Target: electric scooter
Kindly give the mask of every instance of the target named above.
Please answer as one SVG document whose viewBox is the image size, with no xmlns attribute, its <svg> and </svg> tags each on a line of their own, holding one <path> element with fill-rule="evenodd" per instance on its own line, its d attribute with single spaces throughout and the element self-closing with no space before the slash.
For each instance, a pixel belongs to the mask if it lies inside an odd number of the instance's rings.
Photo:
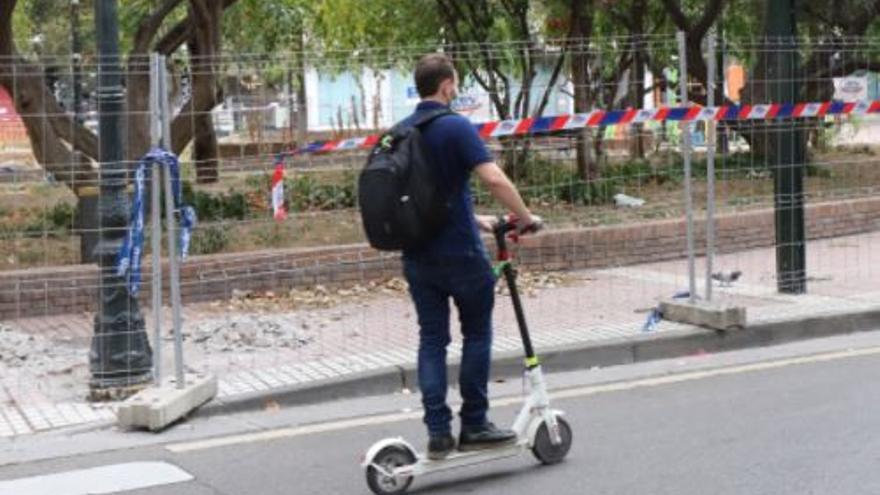
<svg viewBox="0 0 880 495">
<path fill-rule="evenodd" d="M 477 451 L 461 452 L 455 451 L 442 460 L 430 460 L 401 437 L 383 439 L 371 446 L 364 457 L 362 465 L 365 469 L 368 487 L 377 495 L 400 495 L 407 491 L 415 477 L 518 455 L 530 450 L 541 463 L 549 465 L 561 462 L 570 450 L 572 439 L 572 430 L 563 417 L 563 411 L 551 409 L 542 369 L 532 346 L 516 281 L 516 274 L 507 245 L 508 237 L 514 242 L 518 241 L 516 219 L 500 217 L 493 231 L 497 247 L 497 264 L 494 269 L 497 276 L 503 274 L 509 289 L 525 353 L 525 374 L 530 386 L 530 391 L 511 428 L 517 435 L 516 443 L 505 446 Z"/>
</svg>

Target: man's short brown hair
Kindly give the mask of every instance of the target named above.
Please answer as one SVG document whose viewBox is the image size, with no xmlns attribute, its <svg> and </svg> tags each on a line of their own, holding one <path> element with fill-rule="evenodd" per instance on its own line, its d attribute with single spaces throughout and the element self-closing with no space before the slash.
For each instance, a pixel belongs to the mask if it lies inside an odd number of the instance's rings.
<svg viewBox="0 0 880 495">
<path fill-rule="evenodd" d="M 422 57 L 418 62 L 415 71 L 415 78 L 416 88 L 420 97 L 424 98 L 436 94 L 441 83 L 447 79 L 454 79 L 455 75 L 455 70 L 451 59 L 448 55 L 441 53 L 432 53 Z"/>
</svg>

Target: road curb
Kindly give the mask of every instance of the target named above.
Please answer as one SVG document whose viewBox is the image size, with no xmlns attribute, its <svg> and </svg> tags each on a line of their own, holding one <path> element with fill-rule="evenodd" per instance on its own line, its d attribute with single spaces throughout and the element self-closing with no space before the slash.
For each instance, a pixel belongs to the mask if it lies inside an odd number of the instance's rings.
<svg viewBox="0 0 880 495">
<path fill-rule="evenodd" d="M 880 309 L 868 311 L 832 314 L 793 320 L 764 323 L 733 331 L 719 331 L 696 327 L 658 333 L 649 333 L 632 337 L 543 348 L 538 351 L 544 369 L 549 372 L 571 371 L 596 367 L 606 367 L 654 360 L 767 346 L 802 340 L 880 329 Z M 283 406 L 303 405 L 348 398 L 395 393 L 405 389 L 417 391 L 417 373 L 414 363 L 346 375 L 299 385 L 288 386 L 215 400 L 194 414 L 201 417 L 260 410 L 273 403 Z M 492 380 L 499 380 L 522 376 L 523 358 L 520 352 L 495 353 L 492 368 Z M 459 362 L 452 362 L 449 367 L 450 383 L 459 371 Z"/>
<path fill-rule="evenodd" d="M 261 410 L 271 405 L 288 406 L 312 404 L 340 399 L 374 395 L 390 394 L 401 390 L 402 378 L 401 367 L 391 366 L 373 370 L 349 374 L 342 376 L 315 381 L 305 384 L 298 384 L 216 399 L 202 408 L 194 414 L 200 417 L 211 416 Z"/>
</svg>

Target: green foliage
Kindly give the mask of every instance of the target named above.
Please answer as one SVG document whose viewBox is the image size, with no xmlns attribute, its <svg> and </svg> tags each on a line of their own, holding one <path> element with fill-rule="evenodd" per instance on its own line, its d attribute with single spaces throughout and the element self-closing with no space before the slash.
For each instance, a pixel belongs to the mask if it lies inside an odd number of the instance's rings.
<svg viewBox="0 0 880 495">
<path fill-rule="evenodd" d="M 521 187 L 530 202 L 562 202 L 571 204 L 592 205 L 609 203 L 616 192 L 617 183 L 603 179 L 595 181 L 586 181 L 579 177 L 572 167 L 536 157 L 532 157 L 527 164 L 526 173 Z"/>
<path fill-rule="evenodd" d="M 123 53 L 130 51 L 133 47 L 134 36 L 140 24 L 154 12 L 158 4 L 155 0 L 119 0 L 120 48 Z M 188 13 L 187 2 L 183 1 L 162 21 L 165 29 L 159 29 L 159 36 L 187 18 Z M 95 26 L 88 26 L 91 31 Z"/>
<path fill-rule="evenodd" d="M 17 230 L 23 231 L 27 236 L 38 236 L 47 235 L 52 236 L 67 235 L 68 231 L 73 228 L 76 215 L 76 209 L 75 205 L 67 203 L 59 203 L 49 208 L 34 209 L 32 214 L 29 216 L 30 220 L 22 226 L 13 224 L 5 227 L 3 230 L 13 232 Z"/>
<path fill-rule="evenodd" d="M 684 178 L 684 161 L 679 153 L 669 153 L 655 158 L 650 162 L 643 160 L 631 160 L 618 164 L 610 165 L 603 169 L 603 177 L 622 179 L 624 184 L 656 184 L 660 185 L 665 183 L 680 184 Z M 760 160 L 750 153 L 733 153 L 726 156 L 717 156 L 714 163 L 716 180 L 749 179 L 766 179 L 772 176 L 766 160 Z M 708 176 L 708 166 L 705 154 L 693 157 L 691 166 L 692 176 L 695 180 L 706 180 Z M 805 167 L 805 175 L 809 177 L 830 177 L 830 170 L 808 163 Z"/>
<path fill-rule="evenodd" d="M 193 231 L 190 248 L 191 254 L 197 255 L 218 253 L 224 251 L 229 245 L 230 240 L 226 228 L 222 225 L 207 225 L 199 227 Z"/>
<path fill-rule="evenodd" d="M 242 220 L 251 216 L 250 206 L 244 193 L 233 190 L 227 193 L 213 194 L 194 190 L 190 182 L 183 182 L 182 193 L 184 203 L 194 207 L 200 221 L 213 221 L 231 219 Z"/>
<path fill-rule="evenodd" d="M 268 225 L 262 225 L 255 233 L 255 240 L 257 245 L 267 247 L 280 247 L 284 245 L 285 238 L 283 228 L 277 222 L 273 222 Z"/>
<path fill-rule="evenodd" d="M 26 55 L 33 55 L 38 53 L 54 55 L 71 53 L 71 9 L 69 0 L 19 0 L 13 15 L 12 24 L 14 40 L 19 51 Z M 80 27 L 80 35 L 85 53 L 94 53 L 94 26 L 92 1 L 87 0 L 81 2 L 79 9 Z M 42 41 L 38 46 L 32 42 L 38 37 Z"/>
<path fill-rule="evenodd" d="M 248 198 L 265 198 L 268 202 L 269 192 L 269 183 L 266 176 L 254 176 L 246 179 L 244 192 L 233 190 L 221 193 L 212 193 L 194 190 L 190 182 L 184 182 L 182 191 L 184 203 L 191 205 L 195 208 L 200 221 L 209 222 L 228 220 L 243 220 L 268 215 L 263 206 L 254 206 L 261 201 L 254 201 Z M 356 204 L 356 182 L 352 173 L 346 173 L 328 182 L 320 182 L 311 174 L 297 174 L 292 178 L 285 179 L 285 202 L 292 211 L 324 211 L 353 208 Z"/>
<path fill-rule="evenodd" d="M 285 199 L 292 210 L 297 211 L 345 209 L 355 207 L 357 198 L 354 179 L 349 173 L 339 181 L 331 184 L 325 184 L 318 181 L 310 174 L 297 174 L 294 178 L 285 180 Z"/>
<path fill-rule="evenodd" d="M 595 205 L 608 204 L 613 201 L 613 196 L 619 192 L 617 181 L 601 179 L 589 182 L 580 179 L 576 179 L 572 175 L 572 180 L 556 190 L 560 199 L 565 202 L 574 205 Z"/>
<path fill-rule="evenodd" d="M 253 54 L 298 51 L 303 49 L 304 32 L 311 27 L 315 2 L 306 0 L 240 0 L 224 13 L 224 41 L 229 49 L 235 52 Z"/>
<path fill-rule="evenodd" d="M 36 51 L 30 41 L 38 34 L 43 35 L 43 43 L 39 50 L 44 54 L 65 55 L 71 52 L 71 0 L 19 0 L 13 16 L 13 29 L 17 46 L 20 51 L 27 54 L 32 54 Z M 131 49 L 134 35 L 141 21 L 152 13 L 156 5 L 155 0 L 119 0 L 118 6 L 120 29 L 120 47 L 123 54 Z M 83 54 L 88 56 L 96 54 L 95 37 L 94 0 L 80 0 L 78 11 L 79 17 L 79 32 Z M 182 2 L 163 22 L 169 28 L 187 17 L 187 2 Z"/>
<path fill-rule="evenodd" d="M 525 201 L 532 204 L 600 205 L 613 203 L 613 195 L 635 186 L 668 185 L 678 189 L 684 178 L 683 158 L 677 152 L 654 156 L 652 160 L 629 160 L 619 163 L 607 164 L 601 168 L 601 177 L 592 181 L 587 181 L 578 176 L 571 163 L 552 161 L 533 156 L 526 163 L 526 172 L 516 184 Z M 724 157 L 718 156 L 715 165 L 715 176 L 717 181 L 734 179 L 769 180 L 773 177 L 765 162 L 758 163 L 750 153 L 735 153 Z M 697 181 L 705 181 L 707 177 L 707 161 L 703 155 L 692 159 L 692 178 Z M 476 179 L 472 184 L 475 200 L 478 205 L 491 205 L 492 198 Z M 805 168 L 805 175 L 809 177 L 826 178 L 831 177 L 831 170 L 808 163 Z"/>
<path fill-rule="evenodd" d="M 568 164 L 543 159 L 539 157 L 532 156 L 526 163 L 525 168 L 526 172 L 518 182 L 517 187 L 525 201 L 530 204 L 554 204 L 565 203 L 575 205 L 597 205 L 610 203 L 613 199 L 613 195 L 617 193 L 620 183 L 618 179 L 608 179 L 604 178 L 593 181 L 582 180 Z M 472 184 L 476 204 L 481 205 L 491 204 L 492 199 L 479 181 L 475 179 Z"/>
<path fill-rule="evenodd" d="M 294 64 L 293 70 L 300 70 L 301 65 L 316 67 L 326 73 L 337 73 L 347 69 L 366 67 L 379 68 L 410 62 L 413 57 L 413 46 L 434 46 L 439 40 L 440 25 L 436 15 L 436 2 L 432 0 L 326 0 L 319 1 L 300 0 L 240 0 L 227 11 L 224 18 L 224 43 L 234 52 L 254 54 L 293 53 L 282 60 L 271 57 L 265 72 L 260 75 L 271 83 L 279 81 L 287 67 L 280 67 L 285 64 Z"/>
<path fill-rule="evenodd" d="M 46 223 L 54 230 L 67 230 L 73 228 L 77 210 L 75 204 L 65 203 L 59 203 L 43 212 L 43 217 Z"/>
<path fill-rule="evenodd" d="M 350 50 L 362 50 L 377 47 L 398 48 L 421 46 L 438 41 L 441 26 L 437 13 L 438 6 L 436 0 L 323 0 L 314 4 L 314 33 L 321 39 L 323 48 L 334 50 L 342 50 L 350 54 Z"/>
<path fill-rule="evenodd" d="M 822 178 L 827 179 L 833 177 L 833 173 L 831 169 L 813 164 L 808 163 L 805 168 L 805 174 L 807 177 Z"/>
<path fill-rule="evenodd" d="M 62 237 L 67 236 L 74 225 L 76 214 L 76 206 L 68 203 L 59 203 L 49 208 L 24 208 L 19 210 L 11 209 L 0 217 L 0 238 L 8 238 L 22 235 L 26 237 Z"/>
<path fill-rule="evenodd" d="M 765 160 L 758 159 L 750 153 L 735 153 L 725 157 L 717 156 L 715 165 L 716 173 L 716 179 L 720 180 L 727 179 L 756 179 L 772 177 L 770 168 Z M 827 178 L 831 176 L 831 170 L 807 162 L 804 169 L 804 174 L 808 177 Z M 692 168 L 694 178 L 704 180 L 708 177 L 706 157 L 699 157 L 693 161 Z M 679 177 L 683 177 L 682 165 L 671 164 L 666 167 L 675 167 L 678 172 Z"/>
</svg>

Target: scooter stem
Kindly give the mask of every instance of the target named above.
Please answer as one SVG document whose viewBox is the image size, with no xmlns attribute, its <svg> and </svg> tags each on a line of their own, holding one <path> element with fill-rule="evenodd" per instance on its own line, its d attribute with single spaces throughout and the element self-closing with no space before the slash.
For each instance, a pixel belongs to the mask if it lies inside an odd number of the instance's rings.
<svg viewBox="0 0 880 495">
<path fill-rule="evenodd" d="M 501 265 L 502 271 L 511 295 L 518 326 L 525 352 L 525 364 L 528 369 L 532 369 L 538 366 L 539 362 L 534 352 L 520 296 L 516 282 L 516 273 L 510 261 L 511 257 L 507 247 L 507 237 L 508 233 L 516 230 L 516 224 L 500 216 L 499 220 L 494 229 L 494 235 L 497 246 L 497 258 Z"/>
</svg>

